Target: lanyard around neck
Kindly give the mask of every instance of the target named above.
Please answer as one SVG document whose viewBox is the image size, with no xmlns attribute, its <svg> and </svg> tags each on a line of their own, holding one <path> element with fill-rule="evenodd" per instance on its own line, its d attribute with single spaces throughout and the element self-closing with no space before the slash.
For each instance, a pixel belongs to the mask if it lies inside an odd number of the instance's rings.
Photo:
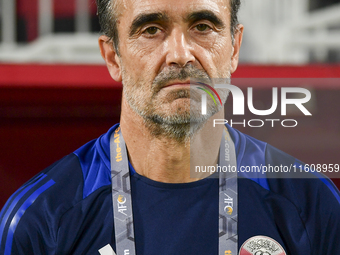
<svg viewBox="0 0 340 255">
<path fill-rule="evenodd" d="M 135 247 L 134 228 L 131 193 L 130 177 L 127 150 L 124 139 L 122 135 L 120 126 L 111 134 L 110 141 L 110 155 L 111 167 L 112 189 L 113 213 L 116 248 L 116 255 L 136 255 Z M 225 128 L 221 142 L 219 157 L 219 186 L 219 251 L 218 255 L 224 255 L 228 254 L 237 255 L 237 242 L 238 238 L 237 223 L 237 173 L 236 168 L 237 168 L 235 148 L 234 144 L 229 134 Z"/>
</svg>

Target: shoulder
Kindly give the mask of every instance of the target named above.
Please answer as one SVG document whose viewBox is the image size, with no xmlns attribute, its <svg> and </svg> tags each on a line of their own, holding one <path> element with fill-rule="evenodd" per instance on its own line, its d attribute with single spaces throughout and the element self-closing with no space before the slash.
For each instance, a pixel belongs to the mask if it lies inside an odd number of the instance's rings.
<svg viewBox="0 0 340 255">
<path fill-rule="evenodd" d="M 59 216 L 74 204 L 81 199 L 79 191 L 82 186 L 82 179 L 78 160 L 74 153 L 63 158 L 34 177 L 15 192 L 9 199 L 3 208 L 0 215 L 1 219 L 0 228 L 0 242 L 1 240 L 0 253 L 5 251 L 5 254 L 12 254 L 12 248 L 19 253 L 21 247 L 26 249 L 33 248 L 34 245 L 40 243 L 39 236 L 44 233 L 50 233 L 43 237 L 48 246 L 53 246 Z M 45 249 L 44 252 L 49 252 Z"/>
</svg>

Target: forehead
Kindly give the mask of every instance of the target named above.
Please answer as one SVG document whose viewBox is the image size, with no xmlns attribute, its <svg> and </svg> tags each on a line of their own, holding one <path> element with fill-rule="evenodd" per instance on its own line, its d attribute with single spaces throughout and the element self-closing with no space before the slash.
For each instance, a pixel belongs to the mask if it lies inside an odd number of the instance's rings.
<svg viewBox="0 0 340 255">
<path fill-rule="evenodd" d="M 181 16 L 183 17 L 192 12 L 203 10 L 209 10 L 222 17 L 222 18 L 229 19 L 229 0 L 176 0 L 178 1 L 170 0 L 121 0 L 120 9 L 120 18 L 132 20 L 135 17 L 142 13 L 162 12 L 166 13 L 170 16 Z"/>
</svg>

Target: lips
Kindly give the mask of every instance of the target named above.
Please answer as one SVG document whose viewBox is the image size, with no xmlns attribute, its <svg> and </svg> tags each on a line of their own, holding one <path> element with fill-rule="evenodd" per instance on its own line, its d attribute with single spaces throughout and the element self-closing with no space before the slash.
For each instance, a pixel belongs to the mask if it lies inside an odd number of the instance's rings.
<svg viewBox="0 0 340 255">
<path fill-rule="evenodd" d="M 167 84 L 163 87 L 177 86 L 181 86 L 190 85 L 190 81 L 174 81 L 172 82 Z"/>
</svg>

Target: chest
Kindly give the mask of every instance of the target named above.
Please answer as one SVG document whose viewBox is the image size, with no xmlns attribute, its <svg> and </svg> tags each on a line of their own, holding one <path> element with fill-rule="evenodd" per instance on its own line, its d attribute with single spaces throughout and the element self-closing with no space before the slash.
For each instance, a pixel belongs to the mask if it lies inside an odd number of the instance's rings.
<svg viewBox="0 0 340 255">
<path fill-rule="evenodd" d="M 203 187 L 188 189 L 168 189 L 132 182 L 132 200 L 134 224 L 134 236 L 137 254 L 160 255 L 187 254 L 218 254 L 218 228 L 219 224 L 218 205 L 218 183 L 212 183 Z M 238 243 L 239 249 L 245 241 L 254 236 L 266 236 L 276 241 L 286 250 L 287 254 L 309 254 L 308 243 L 303 225 L 295 208 L 285 200 L 277 197 L 263 194 L 249 194 L 250 190 L 239 185 L 238 222 Z M 69 233 L 69 240 L 77 244 L 67 250 L 72 254 L 99 254 L 98 250 L 108 244 L 115 250 L 115 237 L 113 229 L 112 202 L 110 192 L 102 203 L 90 206 L 86 217 L 77 216 L 78 226 L 73 234 Z M 89 215 L 93 215 L 93 219 L 89 219 Z"/>
</svg>

